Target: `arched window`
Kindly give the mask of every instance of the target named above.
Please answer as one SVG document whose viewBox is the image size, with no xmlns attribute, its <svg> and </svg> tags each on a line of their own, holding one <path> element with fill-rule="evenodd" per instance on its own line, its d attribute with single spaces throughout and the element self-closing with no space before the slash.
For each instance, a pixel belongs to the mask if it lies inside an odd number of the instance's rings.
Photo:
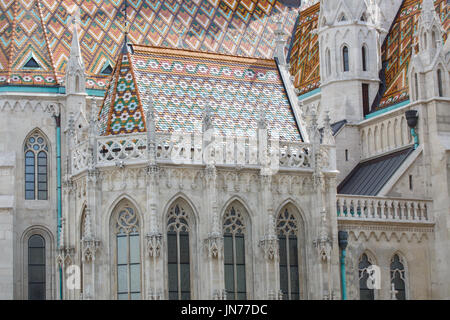
<svg viewBox="0 0 450 320">
<path fill-rule="evenodd" d="M 423 35 L 424 40 L 423 42 L 424 48 L 422 49 L 426 50 L 427 48 L 427 35 L 425 31 Z"/>
<path fill-rule="evenodd" d="M 298 256 L 298 240 L 297 236 L 298 230 L 298 225 L 297 220 L 293 214 L 286 206 L 277 217 L 277 230 L 279 242 L 280 274 L 280 288 L 283 293 L 283 299 L 292 300 L 298 300 L 300 296 L 299 261 Z"/>
<path fill-rule="evenodd" d="M 330 51 L 328 48 L 326 51 L 326 69 L 327 75 L 328 77 L 331 73 L 331 60 Z"/>
<path fill-rule="evenodd" d="M 371 267 L 372 263 L 368 257 L 367 254 L 363 253 L 359 261 L 359 274 L 360 296 L 360 300 L 374 300 L 374 289 L 369 288 L 368 285 L 369 276 L 370 272 L 369 267 Z"/>
<path fill-rule="evenodd" d="M 80 80 L 78 75 L 76 75 L 75 80 L 75 92 L 79 92 L 80 90 Z"/>
<path fill-rule="evenodd" d="M 247 298 L 246 289 L 246 276 L 245 253 L 245 240 L 246 230 L 245 221 L 243 215 L 242 208 L 232 205 L 231 205 L 225 213 L 223 220 L 224 246 L 225 285 L 225 288 L 227 292 L 227 299 L 232 300 L 244 300 Z"/>
<path fill-rule="evenodd" d="M 115 223 L 116 254 L 117 282 L 117 299 L 122 300 L 134 300 L 141 299 L 141 268 L 140 264 L 141 260 L 140 253 L 140 246 L 139 219 L 135 210 L 126 204 L 117 211 Z"/>
<path fill-rule="evenodd" d="M 30 237 L 28 241 L 28 300 L 46 300 L 46 267 L 45 258 L 46 260 L 45 251 L 45 241 L 43 237 L 35 234 Z"/>
<path fill-rule="evenodd" d="M 415 94 L 415 99 L 418 100 L 419 98 L 419 93 L 418 89 L 419 91 L 418 84 L 418 74 L 416 73 L 414 74 L 414 78 Z"/>
<path fill-rule="evenodd" d="M 406 300 L 406 296 L 405 277 L 405 268 L 401 258 L 400 259 L 399 255 L 395 254 L 391 260 L 390 269 L 391 284 L 395 285 L 394 286 L 394 288 L 397 292 L 396 295 L 396 299 L 399 300 Z"/>
<path fill-rule="evenodd" d="M 367 71 L 367 58 L 366 47 L 364 46 L 363 45 L 361 51 L 362 55 L 362 67 L 363 71 Z"/>
<path fill-rule="evenodd" d="M 439 97 L 443 97 L 443 93 L 442 78 L 442 73 L 440 69 L 438 69 L 437 72 L 438 89 L 438 93 Z"/>
<path fill-rule="evenodd" d="M 343 71 L 345 72 L 349 71 L 349 54 L 348 47 L 346 46 L 344 46 L 342 50 L 343 60 Z"/>
<path fill-rule="evenodd" d="M 436 48 L 436 35 L 434 30 L 432 33 L 432 48 L 436 49 L 434 48 Z"/>
<path fill-rule="evenodd" d="M 168 259 L 168 282 L 169 300 L 191 300 L 190 258 L 189 227 L 190 216 L 184 204 L 177 202 L 169 210 L 167 217 L 167 237 Z"/>
<path fill-rule="evenodd" d="M 48 146 L 45 138 L 37 130 L 27 137 L 24 148 L 25 158 L 25 199 L 28 200 L 48 200 Z"/>
</svg>

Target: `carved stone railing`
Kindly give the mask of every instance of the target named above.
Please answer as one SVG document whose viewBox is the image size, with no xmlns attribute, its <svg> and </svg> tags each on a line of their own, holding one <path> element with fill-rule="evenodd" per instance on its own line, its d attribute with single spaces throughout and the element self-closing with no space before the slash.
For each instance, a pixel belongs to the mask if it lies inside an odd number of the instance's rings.
<svg viewBox="0 0 450 320">
<path fill-rule="evenodd" d="M 77 145 L 71 150 L 72 160 L 72 173 L 75 174 L 83 170 L 87 167 L 88 163 L 88 143 L 89 142 L 85 141 Z"/>
<path fill-rule="evenodd" d="M 153 153 L 158 163 L 193 164 L 202 165 L 212 161 L 217 166 L 226 165 L 249 167 L 258 167 L 265 165 L 274 168 L 297 169 L 312 169 L 312 145 L 307 143 L 267 139 L 267 143 L 262 143 L 256 139 L 248 137 L 212 137 L 213 144 L 203 140 L 202 135 L 195 135 L 157 134 L 150 145 L 155 149 Z M 146 133 L 111 136 L 99 136 L 96 140 L 95 157 L 97 166 L 105 166 L 123 164 L 147 163 L 149 154 Z M 86 141 L 74 147 L 72 151 L 72 174 L 76 174 L 86 169 L 89 162 L 88 142 Z M 330 146 L 322 145 L 316 150 L 320 150 L 323 168 L 328 168 Z M 267 147 L 266 160 L 262 159 L 259 150 Z"/>
<path fill-rule="evenodd" d="M 406 107 L 398 110 L 392 114 L 366 121 L 360 125 L 361 145 L 361 155 L 363 159 L 369 158 L 407 146 L 412 144 L 413 142 L 404 113 L 410 107 Z"/>
<path fill-rule="evenodd" d="M 432 200 L 408 199 L 350 195 L 343 195 L 339 194 L 337 197 L 337 212 L 338 220 L 367 220 L 376 221 L 399 222 L 409 222 L 434 223 L 434 218 L 432 212 Z"/>
</svg>

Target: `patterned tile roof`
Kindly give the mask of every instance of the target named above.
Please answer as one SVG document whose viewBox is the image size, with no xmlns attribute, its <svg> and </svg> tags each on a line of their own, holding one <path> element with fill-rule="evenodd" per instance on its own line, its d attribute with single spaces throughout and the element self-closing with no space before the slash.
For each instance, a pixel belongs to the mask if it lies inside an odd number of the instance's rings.
<svg viewBox="0 0 450 320">
<path fill-rule="evenodd" d="M 382 47 L 382 61 L 387 63 L 385 70 L 386 86 L 386 90 L 378 106 L 374 110 L 379 110 L 409 99 L 409 89 L 407 77 L 408 66 L 411 58 L 415 34 L 418 24 L 419 17 L 421 12 L 421 6 L 422 0 L 405 0 L 402 5 L 386 38 Z M 447 34 L 444 35 L 444 42 L 450 29 L 449 7 L 446 3 L 447 0 L 434 0 L 435 8 L 441 19 L 441 22 Z"/>
<path fill-rule="evenodd" d="M 1 0 L 0 5 L 0 72 L 0 85 L 8 82 L 12 84 L 57 85 L 62 83 L 66 64 L 69 53 L 72 34 L 68 26 L 76 5 L 80 6 L 81 16 L 80 37 L 81 49 L 87 72 L 87 88 L 106 89 L 109 76 L 101 75 L 102 70 L 109 64 L 113 67 L 123 42 L 124 8 L 124 0 Z M 295 9 L 290 9 L 280 1 L 270 0 L 128 0 L 127 16 L 130 23 L 129 39 L 131 43 L 167 47 L 175 47 L 180 43 L 187 49 L 256 57 L 272 58 L 275 45 L 273 31 L 277 27 L 271 17 L 283 13 L 283 24 L 286 32 L 291 33 L 297 13 Z M 29 56 L 31 51 L 42 70 L 24 70 L 21 64 Z"/>
<path fill-rule="evenodd" d="M 294 74 L 294 85 L 300 92 L 300 94 L 304 94 L 319 87 L 320 83 L 319 47 L 318 42 L 318 35 L 311 32 L 313 30 L 317 28 L 320 8 L 320 2 L 300 12 L 299 14 L 297 24 L 291 47 L 289 60 L 291 67 L 290 71 L 293 76 Z"/>
<path fill-rule="evenodd" d="M 177 132 L 190 133 L 202 133 L 202 115 L 206 107 L 210 107 L 214 127 L 224 135 L 255 135 L 260 107 L 265 107 L 267 124 L 270 134 L 277 129 L 282 140 L 297 141 L 301 140 L 300 133 L 275 62 L 271 59 L 249 58 L 227 55 L 176 49 L 134 45 L 134 54 L 124 54 L 121 58 L 121 63 L 114 69 L 113 82 L 109 89 L 100 113 L 101 135 L 112 135 L 137 132 L 146 132 L 145 117 L 150 101 L 153 101 L 155 117 L 156 131 L 167 133 Z"/>
</svg>

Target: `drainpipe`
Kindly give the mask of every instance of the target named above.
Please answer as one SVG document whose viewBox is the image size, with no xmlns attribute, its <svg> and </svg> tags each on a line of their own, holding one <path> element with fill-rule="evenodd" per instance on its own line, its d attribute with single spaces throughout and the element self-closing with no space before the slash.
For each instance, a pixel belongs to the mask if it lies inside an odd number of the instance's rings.
<svg viewBox="0 0 450 320">
<path fill-rule="evenodd" d="M 57 177 L 57 248 L 59 248 L 61 240 L 60 237 L 61 231 L 62 209 L 62 201 L 61 178 L 61 118 L 60 114 L 56 115 L 54 115 L 56 126 L 56 155 Z M 59 283 L 60 283 L 59 287 L 60 293 L 59 297 L 61 301 L 63 298 L 63 286 L 62 282 L 63 278 L 62 273 L 62 268 L 63 267 L 59 266 Z"/>
<path fill-rule="evenodd" d="M 341 250 L 340 264 L 341 276 L 341 282 L 342 300 L 347 300 L 346 291 L 346 272 L 345 265 L 346 249 L 348 242 L 348 232 L 346 231 L 338 231 L 338 240 L 339 246 Z"/>
</svg>

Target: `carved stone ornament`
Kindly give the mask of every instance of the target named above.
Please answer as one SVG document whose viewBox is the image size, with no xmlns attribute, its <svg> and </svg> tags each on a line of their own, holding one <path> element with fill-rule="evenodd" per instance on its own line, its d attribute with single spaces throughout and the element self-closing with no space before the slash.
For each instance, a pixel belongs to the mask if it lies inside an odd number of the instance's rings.
<svg viewBox="0 0 450 320">
<path fill-rule="evenodd" d="M 208 257 L 213 258 L 218 258 L 220 257 L 223 250 L 223 236 L 218 232 L 212 232 L 209 236 L 209 237 L 205 239 L 205 247 L 207 251 Z"/>
<path fill-rule="evenodd" d="M 146 238 L 147 238 L 147 251 L 150 257 L 154 257 L 156 258 L 160 257 L 162 246 L 162 234 L 157 232 L 153 232 L 149 234 L 148 234 Z"/>
</svg>

